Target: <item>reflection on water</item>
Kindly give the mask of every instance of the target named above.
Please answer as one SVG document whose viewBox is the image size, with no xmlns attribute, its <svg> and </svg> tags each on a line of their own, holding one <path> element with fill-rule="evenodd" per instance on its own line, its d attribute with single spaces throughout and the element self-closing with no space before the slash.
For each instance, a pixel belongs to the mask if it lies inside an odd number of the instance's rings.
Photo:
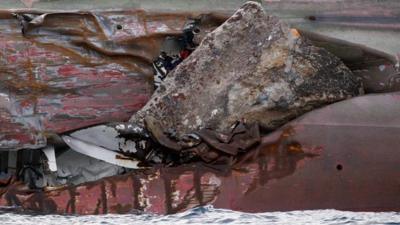
<svg viewBox="0 0 400 225">
<path fill-rule="evenodd" d="M 400 212 L 381 212 L 377 213 L 367 212 L 352 212 L 332 210 L 293 211 L 287 212 L 258 213 L 252 214 L 220 209 L 215 209 L 211 206 L 197 208 L 186 212 L 167 216 L 163 216 L 148 214 L 109 215 L 93 216 L 70 216 L 48 215 L 37 215 L 16 213 L 9 210 L 0 211 L 0 220 L 2 225 L 17 225 L 22 224 L 43 225 L 58 224 L 56 225 L 77 224 L 93 225 L 96 224 L 119 224 L 138 224 L 142 225 L 151 224 L 151 225 L 158 224 L 254 224 L 294 224 L 298 225 L 305 224 L 386 224 L 400 224 Z"/>
</svg>

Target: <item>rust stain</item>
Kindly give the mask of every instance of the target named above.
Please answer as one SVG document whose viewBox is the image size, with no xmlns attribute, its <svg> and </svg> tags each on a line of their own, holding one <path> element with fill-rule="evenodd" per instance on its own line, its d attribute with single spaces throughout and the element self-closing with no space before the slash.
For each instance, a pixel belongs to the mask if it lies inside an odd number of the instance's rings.
<svg viewBox="0 0 400 225">
<path fill-rule="evenodd" d="M 349 141 L 348 135 L 354 132 L 367 132 L 370 137 L 387 137 L 387 130 L 377 130 L 361 131 L 357 128 L 345 130 L 335 127 L 307 126 L 299 124 L 283 128 L 264 137 L 261 145 L 252 149 L 231 169 L 226 166 L 210 167 L 202 163 L 191 164 L 168 168 L 158 167 L 134 171 L 124 175 L 111 177 L 76 186 L 70 186 L 55 190 L 34 192 L 26 190 L 21 184 L 10 185 L 6 190 L 1 190 L 0 205 L 19 205 L 25 209 L 64 214 L 83 214 L 126 213 L 135 210 L 160 214 L 180 212 L 201 205 L 212 204 L 216 207 L 251 212 L 332 208 L 344 210 L 382 210 L 400 210 L 399 206 L 398 184 L 394 178 L 398 170 L 394 169 L 400 163 L 399 158 L 392 158 L 397 153 L 391 146 L 396 143 L 388 139 L 377 155 L 375 144 L 359 146 L 363 139 L 355 137 Z M 377 161 L 386 160 L 386 165 L 380 165 L 380 170 L 374 169 Z M 336 136 L 335 142 L 319 137 L 325 135 Z M 350 161 L 348 156 L 349 151 L 352 155 Z M 382 180 L 383 184 L 375 180 Z M 385 192 L 385 196 L 378 194 Z"/>
<path fill-rule="evenodd" d="M 226 167 L 222 170 L 206 167 L 202 164 L 185 165 L 174 168 L 156 168 L 140 171 L 133 171 L 126 175 L 110 177 L 76 186 L 70 186 L 55 190 L 42 192 L 19 196 L 14 192 L 7 192 L 7 196 L 12 196 L 16 201 L 8 202 L 8 205 L 17 203 L 28 209 L 39 211 L 55 212 L 65 214 L 93 214 L 116 213 L 125 213 L 136 210 L 161 214 L 180 212 L 198 206 L 220 201 L 220 195 L 224 196 L 226 192 L 237 191 L 229 185 L 227 190 L 222 184 L 233 182 L 238 179 L 243 181 L 244 189 L 238 193 L 245 195 L 257 189 L 258 183 L 265 185 L 268 180 L 283 178 L 295 172 L 297 162 L 305 157 L 315 156 L 301 150 L 301 144 L 295 145 L 291 143 L 284 144 L 293 134 L 293 129 L 289 128 L 280 134 L 275 142 L 255 148 L 249 153 L 252 157 L 245 156 L 246 160 L 236 165 L 235 169 L 232 171 Z M 300 147 L 294 151 L 290 150 L 293 146 Z M 65 209 L 61 202 L 68 202 Z M 249 175 L 255 172 L 257 176 Z M 294 156 L 293 161 L 288 159 Z M 255 160 L 253 154 L 257 155 Z M 250 168 L 257 168 L 256 170 Z"/>
<path fill-rule="evenodd" d="M 297 38 L 301 36 L 298 30 L 293 28 L 291 29 L 290 30 L 290 31 L 292 35 L 292 36 Z"/>
<path fill-rule="evenodd" d="M 7 125 L 0 128 L 0 133 L 8 134 L 0 138 L 3 143 L 13 143 L 0 146 L 8 149 L 37 148 L 42 147 L 46 140 L 46 136 L 50 136 L 54 133 L 61 133 L 101 123 L 127 120 L 148 101 L 153 91 L 153 75 L 152 62 L 159 52 L 160 47 L 166 36 L 180 36 L 186 23 L 192 18 L 202 18 L 203 13 L 160 13 L 137 10 L 93 12 L 68 12 L 58 13 L 46 12 L 40 22 L 33 24 L 28 21 L 20 21 L 12 15 L 11 11 L 0 11 L 0 54 L 0 80 L 3 85 L 0 88 L 0 93 L 6 93 L 13 107 L 0 106 L 1 114 L 0 123 Z M 18 15 L 29 14 L 34 17 L 44 14 L 39 11 L 17 10 Z M 207 13 L 207 17 L 222 22 L 220 15 Z M 20 31 L 24 27 L 24 34 Z"/>
<path fill-rule="evenodd" d="M 210 167 L 203 164 L 184 165 L 174 168 L 151 168 L 76 186 L 68 186 L 53 190 L 30 190 L 12 179 L 6 187 L 0 187 L 0 205 L 20 206 L 24 209 L 47 213 L 78 214 L 125 213 L 135 210 L 157 213 L 174 213 L 205 204 L 212 204 L 217 207 L 250 212 L 328 208 L 347 210 L 400 210 L 399 185 L 397 181 L 399 164 L 397 141 L 390 139 L 393 135 L 390 129 L 369 129 L 353 127 L 349 129 L 324 126 L 305 126 L 297 124 L 272 133 L 264 137 L 261 146 L 255 148 L 238 160 L 233 169 L 222 167 Z M 0 106 L 0 132 L 5 140 L 17 140 L 21 143 L 12 147 L 17 149 L 27 146 L 40 146 L 38 133 L 63 132 L 94 124 L 127 118 L 146 103 L 152 91 L 150 62 L 158 53 L 162 39 L 170 35 L 179 35 L 186 21 L 202 14 L 196 13 L 151 13 L 141 10 L 136 11 L 64 13 L 53 13 L 38 27 L 31 26 L 23 37 L 18 22 L 7 10 L 0 13 L 0 66 L 0 80 L 5 87 L 1 86 L 0 91 L 7 93 L 12 100 L 19 103 L 15 113 L 5 106 Z M 22 119 L 26 116 L 39 116 L 42 127 L 32 127 L 29 122 Z M 208 17 L 217 25 L 224 21 L 225 16 L 215 14 Z M 320 14 L 309 18 L 316 22 L 325 22 Z M 381 25 L 364 23 L 360 26 L 381 27 Z M 362 134 L 371 138 L 367 142 L 356 134 Z M 383 24 L 383 26 L 399 28 L 397 24 Z M 332 21 L 337 24 L 354 25 L 346 22 Z M 36 0 L 25 0 L 25 4 L 33 4 Z M 27 13 L 42 14 L 36 11 L 20 11 Z M 297 30 L 291 30 L 294 36 L 300 35 Z M 99 87 L 105 95 L 98 95 Z M 23 121 L 15 122 L 16 117 Z M 158 27 L 167 27 L 160 31 Z M 377 161 L 386 163 L 377 165 Z"/>
</svg>

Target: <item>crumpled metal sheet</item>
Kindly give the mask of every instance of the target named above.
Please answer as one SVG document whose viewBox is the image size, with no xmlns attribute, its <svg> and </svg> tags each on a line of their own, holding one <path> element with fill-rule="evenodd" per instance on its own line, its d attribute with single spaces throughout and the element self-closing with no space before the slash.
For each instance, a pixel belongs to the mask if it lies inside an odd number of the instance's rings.
<svg viewBox="0 0 400 225">
<path fill-rule="evenodd" d="M 388 54 L 395 55 L 400 53 L 400 46 L 396 43 L 400 36 L 400 31 L 399 14 L 400 6 L 396 0 L 353 0 L 349 1 L 337 0 L 260 0 L 266 11 L 271 12 L 292 25 L 299 29 L 306 30 L 371 47 L 375 49 L 380 49 Z M 198 1 L 196 0 L 174 0 L 164 1 L 160 0 L 144 1 L 140 0 L 120 1 L 105 1 L 93 3 L 89 0 L 82 0 L 78 2 L 64 1 L 34 0 L 8 0 L 7 3 L 3 3 L 3 8 L 33 7 L 39 9 L 57 9 L 66 10 L 77 9 L 75 10 L 122 8 L 141 8 L 158 11 L 161 10 L 177 10 L 182 11 L 193 10 L 198 11 L 223 10 L 232 12 L 241 6 L 246 0 L 215 1 L 211 0 Z M 19 3 L 23 1 L 25 5 Z M 12 4 L 12 1 L 17 3 Z"/>
<path fill-rule="evenodd" d="M 201 205 L 211 204 L 216 207 L 249 212 L 257 212 L 291 210 L 328 209 L 363 211 L 400 211 L 400 199 L 399 190 L 400 158 L 398 134 L 400 130 L 400 121 L 398 117 L 400 110 L 400 92 L 386 94 L 362 96 L 327 106 L 321 109 L 310 112 L 263 138 L 261 145 L 246 154 L 233 168 L 221 167 L 211 168 L 204 164 L 193 164 L 170 168 L 156 168 L 132 172 L 125 175 L 106 178 L 90 183 L 63 188 L 58 190 L 32 193 L 20 190 L 18 183 L 1 190 L 0 205 L 17 205 L 23 208 L 40 212 L 55 213 L 97 214 L 110 213 L 127 213 L 133 210 L 156 213 L 175 213 Z"/>
<path fill-rule="evenodd" d="M 43 14 L 33 11 L 20 11 L 13 13 L 9 11 L 1 11 L 0 16 L 0 121 L 0 150 L 14 150 L 24 148 L 39 148 L 46 144 L 46 135 L 53 132 L 60 133 L 100 123 L 126 120 L 147 102 L 153 90 L 151 62 L 157 55 L 163 39 L 168 35 L 177 35 L 182 31 L 189 14 L 177 14 L 149 13 L 139 10 L 135 11 L 58 13 Z M 33 18 L 31 22 L 25 21 L 21 15 L 27 15 L 26 18 Z M 20 31 L 24 26 L 24 34 Z"/>
<path fill-rule="evenodd" d="M 151 13 L 139 10 L 58 13 L 33 10 L 3 10 L 0 14 L 0 122 L 5 125 L 0 127 L 0 150 L 44 147 L 48 132 L 62 132 L 100 123 L 126 119 L 146 102 L 151 92 L 151 77 L 145 74 L 150 73 L 151 66 L 140 69 L 158 51 L 161 38 L 168 34 L 176 34 L 180 32 L 186 19 L 192 15 L 202 13 Z M 371 87 L 370 92 L 390 90 L 398 90 L 400 78 L 394 67 L 400 56 L 397 41 L 399 36 L 398 3 L 391 1 L 378 2 L 357 0 L 350 2 L 335 0 L 324 1 L 316 0 L 300 2 L 294 1 L 263 1 L 264 7 L 295 27 L 306 31 L 310 31 L 377 49 L 390 55 L 391 60 L 370 60 L 365 63 L 370 65 L 367 72 L 362 68 L 356 67 L 358 72 Z M 26 38 L 22 36 L 20 23 L 11 13 L 28 14 L 34 17 L 47 13 L 27 28 Z M 31 1 L 36 8 L 71 6 L 69 2 L 59 2 L 47 5 L 47 1 Z M 213 11 L 209 4 L 195 1 L 196 10 Z M 150 9 L 161 10 L 150 3 L 136 2 L 132 6 L 140 6 Z M 234 5 L 221 3 L 227 15 Z M 213 23 L 212 19 L 207 22 L 213 27 L 224 20 L 222 15 L 219 22 Z M 73 7 L 88 7 L 87 3 L 74 3 Z M 103 8 L 104 4 L 89 7 Z M 167 3 L 175 6 L 174 0 Z M 121 4 L 111 3 L 117 8 Z M 186 9 L 181 3 L 179 9 Z M 349 52 L 345 48 L 341 52 Z"/>
</svg>

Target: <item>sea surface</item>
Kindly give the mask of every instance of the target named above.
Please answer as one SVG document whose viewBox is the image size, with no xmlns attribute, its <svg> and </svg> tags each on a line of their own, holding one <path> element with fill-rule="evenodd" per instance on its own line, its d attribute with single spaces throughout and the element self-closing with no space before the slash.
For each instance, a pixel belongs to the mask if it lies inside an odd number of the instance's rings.
<svg viewBox="0 0 400 225">
<path fill-rule="evenodd" d="M 125 225 L 134 224 L 145 225 L 149 224 L 154 225 L 160 224 L 171 225 L 190 224 L 192 225 L 199 224 L 280 224 L 285 225 L 290 224 L 301 225 L 326 224 L 330 225 L 337 224 L 367 224 L 376 225 L 380 224 L 391 225 L 400 224 L 400 212 L 380 212 L 376 213 L 368 212 L 354 212 L 331 210 L 292 211 L 288 212 L 255 213 L 245 213 L 221 209 L 216 209 L 211 206 L 206 206 L 193 209 L 179 214 L 163 216 L 158 215 L 146 214 L 111 215 L 89 216 L 71 216 L 49 215 L 39 215 L 13 212 L 13 210 L 0 210 L 0 224 L 3 225 L 63 225 L 76 225 L 80 224 L 89 225 Z"/>
</svg>

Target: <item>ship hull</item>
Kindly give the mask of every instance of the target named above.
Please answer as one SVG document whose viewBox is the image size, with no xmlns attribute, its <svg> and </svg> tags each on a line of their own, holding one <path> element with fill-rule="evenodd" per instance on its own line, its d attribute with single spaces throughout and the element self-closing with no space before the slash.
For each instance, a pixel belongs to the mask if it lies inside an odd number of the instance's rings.
<svg viewBox="0 0 400 225">
<path fill-rule="evenodd" d="M 0 199 L 0 206 L 19 206 L 25 209 L 46 213 L 79 214 L 126 213 L 138 211 L 162 214 L 178 212 L 198 206 L 210 204 L 216 207 L 249 212 L 283 211 L 292 210 L 327 209 L 362 211 L 400 211 L 400 155 L 398 134 L 400 130 L 400 120 L 396 117 L 400 111 L 400 93 L 369 95 L 337 103 L 309 113 L 278 130 L 264 137 L 261 145 L 242 157 L 234 168 L 219 166 L 212 167 L 202 164 L 192 164 L 171 168 L 154 168 L 102 179 L 97 181 L 50 191 L 35 192 L 18 190 L 17 183 L 6 188 Z"/>
</svg>

